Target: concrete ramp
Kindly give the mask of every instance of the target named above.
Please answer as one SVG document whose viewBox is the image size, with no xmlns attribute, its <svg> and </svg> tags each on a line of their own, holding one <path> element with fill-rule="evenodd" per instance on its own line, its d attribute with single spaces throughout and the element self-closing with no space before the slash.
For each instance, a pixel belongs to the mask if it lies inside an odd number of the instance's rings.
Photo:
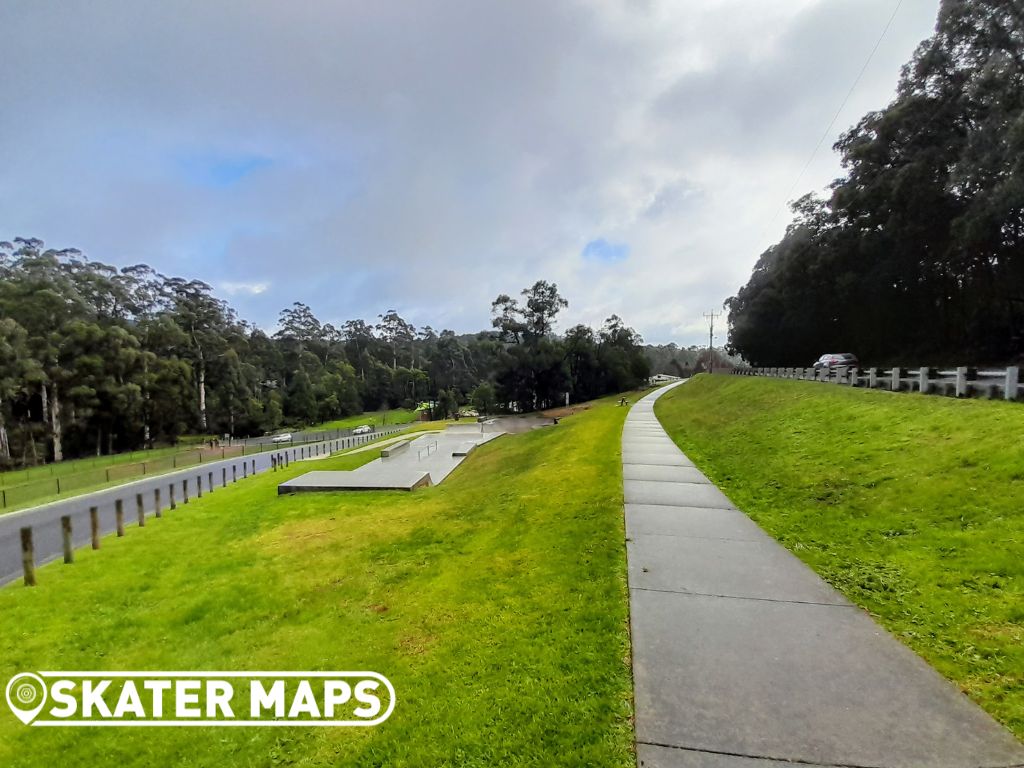
<svg viewBox="0 0 1024 768">
<path fill-rule="evenodd" d="M 357 471 L 313 471 L 278 485 L 278 495 L 300 492 L 318 492 L 356 490 L 397 490 L 410 491 L 432 485 L 429 472 L 405 469 L 389 470 L 367 473 Z"/>
<path fill-rule="evenodd" d="M 353 471 L 313 471 L 284 482 L 278 486 L 278 495 L 302 492 L 322 492 L 356 490 L 399 490 L 410 491 L 439 484 L 478 446 L 500 436 L 503 432 L 482 432 L 479 424 L 455 425 L 438 434 L 425 434 L 384 449 L 387 453 L 385 458 L 378 458 Z"/>
</svg>

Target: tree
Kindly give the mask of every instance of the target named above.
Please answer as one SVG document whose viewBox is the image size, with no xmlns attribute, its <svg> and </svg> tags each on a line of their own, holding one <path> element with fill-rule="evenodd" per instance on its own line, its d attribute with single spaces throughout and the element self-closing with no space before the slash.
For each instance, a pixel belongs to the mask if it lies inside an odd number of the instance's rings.
<svg viewBox="0 0 1024 768">
<path fill-rule="evenodd" d="M 380 321 L 376 326 L 380 339 L 390 348 L 392 359 L 392 370 L 397 369 L 399 348 L 403 346 L 410 349 L 416 328 L 407 322 L 393 309 L 389 309 L 386 313 L 379 315 Z"/>
<path fill-rule="evenodd" d="M 481 414 L 490 414 L 495 412 L 496 408 L 496 394 L 494 386 L 489 382 L 482 382 L 470 393 L 470 401 L 475 409 Z"/>
<path fill-rule="evenodd" d="M 454 389 L 443 389 L 437 394 L 433 411 L 433 415 L 435 419 L 445 419 L 457 413 L 459 404 L 458 400 L 458 396 Z"/>
<path fill-rule="evenodd" d="M 1012 362 L 1024 355 L 1024 119 L 1024 10 L 1004 0 L 943 1 L 934 35 L 921 44 L 903 71 L 894 102 L 865 116 L 836 143 L 845 170 L 826 201 L 805 196 L 794 207 L 794 220 L 781 241 L 761 255 L 749 282 L 730 301 L 730 348 L 756 364 L 806 365 L 824 351 L 849 350 L 875 365 L 898 364 L 911 358 L 920 363 L 944 364 L 953 359 L 972 364 Z"/>
<path fill-rule="evenodd" d="M 521 313 L 527 334 L 537 337 L 543 337 L 553 332 L 555 319 L 561 310 L 568 307 L 568 302 L 558 292 L 556 284 L 541 280 L 521 292 L 526 299 L 526 305 Z"/>
</svg>

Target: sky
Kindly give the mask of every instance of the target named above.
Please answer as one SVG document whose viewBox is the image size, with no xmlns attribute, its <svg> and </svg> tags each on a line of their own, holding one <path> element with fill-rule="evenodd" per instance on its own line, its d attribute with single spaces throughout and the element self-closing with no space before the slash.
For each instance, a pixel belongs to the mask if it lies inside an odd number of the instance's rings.
<svg viewBox="0 0 1024 768">
<path fill-rule="evenodd" d="M 939 0 L 903 0 L 890 28 L 812 163 L 801 173 L 884 29 L 899 0 L 681 0 L 338 2 L 105 2 L 101 0 L 0 0 L 0 240 L 36 236 L 55 248 L 77 247 L 92 259 L 119 266 L 146 262 L 164 274 L 205 280 L 245 318 L 271 330 L 282 307 L 304 301 L 324 323 L 373 318 L 391 308 L 416 325 L 469 333 L 490 327 L 490 302 L 500 293 L 516 294 L 539 279 L 553 280 L 569 303 L 557 325 L 599 324 L 616 313 L 651 343 L 706 344 L 705 318 L 744 283 L 760 253 L 781 237 L 789 218 L 786 201 L 825 187 L 842 171 L 831 144 L 864 114 L 891 101 L 901 67 L 934 26 Z"/>
</svg>

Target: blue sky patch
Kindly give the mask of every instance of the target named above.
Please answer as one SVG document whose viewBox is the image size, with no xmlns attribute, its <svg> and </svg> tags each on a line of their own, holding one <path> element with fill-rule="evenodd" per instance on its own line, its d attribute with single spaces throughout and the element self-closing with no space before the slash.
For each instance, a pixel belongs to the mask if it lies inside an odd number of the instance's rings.
<svg viewBox="0 0 1024 768">
<path fill-rule="evenodd" d="M 581 254 L 584 260 L 607 264 L 621 262 L 628 258 L 630 249 L 628 245 L 623 243 L 612 243 L 603 238 L 599 238 L 588 242 L 584 247 Z"/>
<path fill-rule="evenodd" d="M 244 154 L 230 156 L 214 154 L 195 154 L 178 158 L 178 164 L 189 182 L 202 186 L 220 188 L 229 187 L 236 184 L 256 171 L 272 165 L 271 159 L 263 156 Z"/>
</svg>

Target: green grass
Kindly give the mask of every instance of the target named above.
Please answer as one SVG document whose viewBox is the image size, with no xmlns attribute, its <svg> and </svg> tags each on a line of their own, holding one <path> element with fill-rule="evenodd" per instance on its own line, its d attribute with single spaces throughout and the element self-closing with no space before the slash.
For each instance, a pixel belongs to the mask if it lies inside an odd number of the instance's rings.
<svg viewBox="0 0 1024 768">
<path fill-rule="evenodd" d="M 700 376 L 664 396 L 656 404 L 656 414 L 682 450 L 750 516 L 844 594 L 864 608 L 1018 736 L 1024 738 L 1024 458 L 1019 441 L 1024 429 L 1024 405 L 869 391 L 816 383 L 742 377 Z"/>
<path fill-rule="evenodd" d="M 398 705 L 388 722 L 375 728 L 31 729 L 9 716 L 0 717 L 0 766 L 94 765 L 99 766 L 634 766 L 619 440 L 625 413 L 611 398 L 551 428 L 501 438 L 480 448 L 440 486 L 421 491 L 275 495 L 275 483 L 313 468 L 352 468 L 377 452 L 293 464 L 284 472 L 268 473 L 194 501 L 120 538 L 106 537 L 99 551 L 80 550 L 75 565 L 51 564 L 38 569 L 39 587 L 8 586 L 0 590 L 0 682 L 19 671 L 40 669 L 289 670 L 371 669 L 386 675 L 396 687 Z"/>
<path fill-rule="evenodd" d="M 416 421 L 419 415 L 415 410 L 403 409 L 389 410 L 363 413 L 329 422 L 302 431 L 324 431 L 353 428 L 364 424 L 372 426 L 404 424 Z"/>
<path fill-rule="evenodd" d="M 181 437 L 178 445 L 99 456 L 93 456 L 13 470 L 0 471 L 0 488 L 15 486 L 34 481 L 77 474 L 124 464 L 148 461 L 196 450 L 209 440 L 209 436 L 187 435 Z M 398 409 L 397 410 L 368 412 L 325 423 L 293 432 L 308 431 L 326 431 L 350 428 L 364 424 L 373 425 L 393 425 L 409 423 L 417 419 L 418 415 L 414 410 Z"/>
<path fill-rule="evenodd" d="M 87 457 L 14 470 L 0 471 L 0 487 L 8 487 L 42 479 L 58 477 L 135 462 L 140 462 L 159 458 L 194 449 L 184 445 L 179 445 L 101 456 Z"/>
<path fill-rule="evenodd" d="M 17 510 L 40 505 L 112 487 L 146 477 L 157 476 L 199 463 L 200 450 L 178 446 L 63 462 L 6 473 L 6 484 L 0 481 L 0 515 Z M 349 417 L 346 421 L 354 424 L 369 423 L 380 424 L 384 418 L 384 411 Z M 387 416 L 387 425 L 408 424 L 412 420 L 406 418 L 412 411 L 390 411 Z M 278 449 L 270 443 L 262 445 L 244 445 L 241 455 L 249 455 Z M 410 431 L 444 427 L 448 422 L 418 422 L 410 427 Z M 204 453 L 206 462 L 221 459 L 220 449 L 210 449 Z M 330 430 L 344 428 L 335 425 L 342 422 L 332 422 L 316 430 Z M 142 471 L 143 461 L 147 465 L 145 475 Z M 59 479 L 61 492 L 55 492 Z"/>
</svg>

